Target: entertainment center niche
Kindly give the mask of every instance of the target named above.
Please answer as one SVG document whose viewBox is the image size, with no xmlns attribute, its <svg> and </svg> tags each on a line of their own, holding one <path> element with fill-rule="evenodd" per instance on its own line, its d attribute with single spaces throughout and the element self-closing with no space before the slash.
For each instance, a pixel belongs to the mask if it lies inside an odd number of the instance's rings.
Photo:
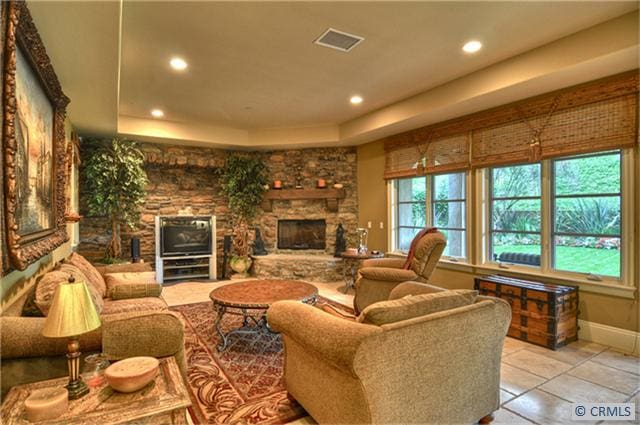
<svg viewBox="0 0 640 425">
<path fill-rule="evenodd" d="M 216 229 L 216 216 L 188 216 L 178 215 L 176 216 L 155 216 L 156 271 L 157 279 L 163 283 L 193 279 L 216 280 L 216 245 L 215 241 Z"/>
</svg>

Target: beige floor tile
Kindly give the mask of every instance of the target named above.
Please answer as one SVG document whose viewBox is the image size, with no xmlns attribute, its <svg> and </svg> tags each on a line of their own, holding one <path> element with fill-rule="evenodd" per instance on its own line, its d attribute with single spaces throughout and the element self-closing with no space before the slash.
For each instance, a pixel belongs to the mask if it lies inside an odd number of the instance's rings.
<svg viewBox="0 0 640 425">
<path fill-rule="evenodd" d="M 568 372 L 570 375 L 575 376 L 588 381 L 614 390 L 629 395 L 633 394 L 640 386 L 640 380 L 637 375 L 617 369 L 612 368 L 590 360 L 580 365 Z"/>
<path fill-rule="evenodd" d="M 513 353 L 520 350 L 531 346 L 531 344 L 526 343 L 522 341 L 512 338 L 506 336 L 503 348 L 503 356 L 509 354 Z"/>
<path fill-rule="evenodd" d="M 494 413 L 494 420 L 490 425 L 508 425 L 527 424 L 532 424 L 532 422 L 519 416 L 511 411 L 502 408 Z"/>
<path fill-rule="evenodd" d="M 578 341 L 556 350 L 551 350 L 544 347 L 532 345 L 527 349 L 538 354 L 542 354 L 553 359 L 569 364 L 574 365 L 578 364 L 591 358 L 597 354 L 605 350 L 607 347 L 602 345 L 586 341 Z"/>
<path fill-rule="evenodd" d="M 592 403 L 601 402 L 623 403 L 629 397 L 626 395 L 567 374 L 563 374 L 538 387 L 540 389 L 569 401 L 574 402 Z"/>
<path fill-rule="evenodd" d="M 545 392 L 538 390 L 533 390 L 507 403 L 504 407 L 519 414 L 524 417 L 540 424 L 577 424 L 571 420 L 572 414 L 572 404 L 566 401 Z M 581 421 L 580 424 L 588 424 L 597 422 Z"/>
<path fill-rule="evenodd" d="M 517 396 L 507 391 L 500 389 L 500 403 L 501 405 L 511 400 Z"/>
<path fill-rule="evenodd" d="M 518 395 L 539 385 L 546 381 L 544 378 L 530 373 L 524 370 L 503 363 L 501 366 L 501 382 L 500 387 L 505 390 L 514 394 Z"/>
<path fill-rule="evenodd" d="M 522 369 L 537 375 L 547 378 L 551 378 L 565 372 L 571 368 L 571 365 L 551 358 L 545 355 L 539 354 L 531 351 L 527 348 L 508 355 L 502 358 L 503 362 Z"/>
<path fill-rule="evenodd" d="M 604 365 L 639 375 L 640 375 L 640 358 L 635 356 L 619 352 L 612 349 L 602 352 L 592 359 L 592 361 L 600 363 Z"/>
</svg>

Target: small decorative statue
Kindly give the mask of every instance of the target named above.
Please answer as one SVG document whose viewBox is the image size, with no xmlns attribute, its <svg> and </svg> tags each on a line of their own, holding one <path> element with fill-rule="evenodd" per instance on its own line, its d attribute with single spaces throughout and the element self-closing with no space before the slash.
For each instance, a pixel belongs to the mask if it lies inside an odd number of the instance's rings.
<svg viewBox="0 0 640 425">
<path fill-rule="evenodd" d="M 341 223 L 337 225 L 336 233 L 336 237 L 335 250 L 334 257 L 340 257 L 342 253 L 346 250 L 346 240 L 344 234 L 344 229 Z"/>
<path fill-rule="evenodd" d="M 255 239 L 253 245 L 253 254 L 254 256 L 258 256 L 267 255 L 268 253 L 265 247 L 265 244 L 261 237 L 261 235 L 260 228 L 256 227 L 255 230 Z"/>
</svg>

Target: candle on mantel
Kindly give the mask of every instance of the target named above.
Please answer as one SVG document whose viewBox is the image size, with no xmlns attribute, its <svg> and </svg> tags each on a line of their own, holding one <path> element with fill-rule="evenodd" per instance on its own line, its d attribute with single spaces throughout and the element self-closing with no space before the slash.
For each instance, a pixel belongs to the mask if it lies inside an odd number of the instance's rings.
<svg viewBox="0 0 640 425">
<path fill-rule="evenodd" d="M 326 183 L 325 179 L 318 179 L 317 182 L 317 187 L 320 188 L 326 188 Z"/>
<path fill-rule="evenodd" d="M 276 189 L 281 189 L 282 187 L 282 182 L 279 180 L 275 180 L 273 184 L 273 188 Z"/>
</svg>

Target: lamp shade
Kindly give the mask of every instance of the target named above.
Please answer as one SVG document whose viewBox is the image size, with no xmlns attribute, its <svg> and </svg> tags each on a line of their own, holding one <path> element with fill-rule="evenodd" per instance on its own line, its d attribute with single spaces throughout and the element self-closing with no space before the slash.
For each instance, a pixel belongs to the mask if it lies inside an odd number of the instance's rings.
<svg viewBox="0 0 640 425">
<path fill-rule="evenodd" d="M 42 333 L 46 337 L 68 337 L 77 336 L 98 328 L 101 324 L 99 317 L 85 282 L 80 281 L 60 284 L 56 290 L 50 310 L 45 322 Z"/>
</svg>

